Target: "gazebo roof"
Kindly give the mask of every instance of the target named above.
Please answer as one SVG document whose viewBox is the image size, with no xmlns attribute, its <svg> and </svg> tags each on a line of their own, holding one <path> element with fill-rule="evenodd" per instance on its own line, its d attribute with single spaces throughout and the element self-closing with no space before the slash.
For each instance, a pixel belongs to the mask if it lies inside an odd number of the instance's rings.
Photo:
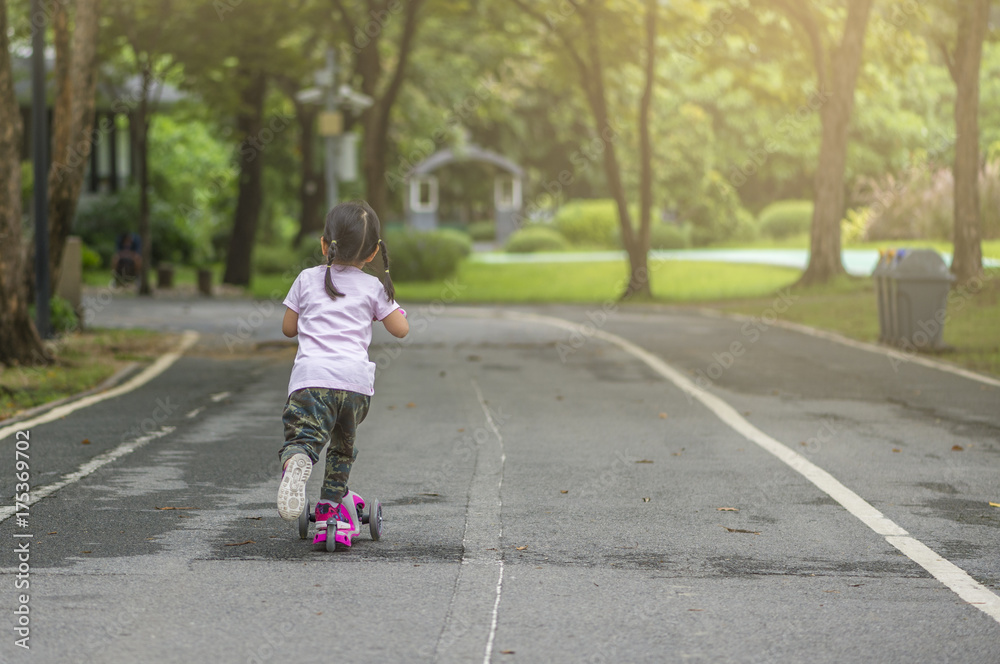
<svg viewBox="0 0 1000 664">
<path fill-rule="evenodd" d="M 465 161 L 478 161 L 490 163 L 520 178 L 524 176 L 524 172 L 522 168 L 512 161 L 494 152 L 475 145 L 466 145 L 459 150 L 451 148 L 444 149 L 430 156 L 415 166 L 408 172 L 407 179 L 416 176 L 424 176 L 448 164 Z"/>
</svg>

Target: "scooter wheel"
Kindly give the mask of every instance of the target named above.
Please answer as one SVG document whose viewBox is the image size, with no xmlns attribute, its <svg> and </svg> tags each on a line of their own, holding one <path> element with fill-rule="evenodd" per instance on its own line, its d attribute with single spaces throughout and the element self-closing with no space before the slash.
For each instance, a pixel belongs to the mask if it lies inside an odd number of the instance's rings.
<svg viewBox="0 0 1000 664">
<path fill-rule="evenodd" d="M 327 537 L 325 542 L 326 552 L 334 552 L 337 546 L 335 534 L 337 531 L 337 522 L 335 519 L 331 519 L 328 523 L 327 528 Z"/>
<path fill-rule="evenodd" d="M 373 499 L 369 504 L 368 511 L 368 521 L 372 540 L 377 541 L 380 539 L 382 532 L 383 519 L 382 514 L 382 508 L 381 504 L 377 499 Z"/>
</svg>

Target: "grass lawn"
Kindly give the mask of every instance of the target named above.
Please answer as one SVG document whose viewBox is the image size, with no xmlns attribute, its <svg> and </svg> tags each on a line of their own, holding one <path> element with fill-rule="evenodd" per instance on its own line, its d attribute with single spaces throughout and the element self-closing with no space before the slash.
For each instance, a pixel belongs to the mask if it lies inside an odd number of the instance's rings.
<svg viewBox="0 0 1000 664">
<path fill-rule="evenodd" d="M 890 248 L 932 248 L 942 253 L 952 254 L 953 246 L 951 242 L 939 240 L 899 240 L 891 241 L 864 242 L 845 244 L 843 249 L 872 249 L 876 250 Z M 736 244 L 721 243 L 710 248 L 751 249 L 809 249 L 809 235 L 803 234 L 779 240 L 762 238 L 749 242 L 743 242 Z M 984 257 L 989 258 L 1000 259 L 1000 239 L 982 241 L 982 251 Z"/>
<path fill-rule="evenodd" d="M 68 335 L 52 342 L 58 360 L 51 366 L 4 368 L 0 365 L 0 420 L 10 417 L 20 411 L 45 403 L 63 398 L 95 387 L 131 362 L 148 363 L 176 345 L 176 336 L 141 330 L 89 330 Z"/>
<path fill-rule="evenodd" d="M 983 288 L 979 290 L 956 291 L 950 299 L 943 339 L 953 350 L 941 353 L 937 357 L 976 371 L 1000 376 L 1000 270 L 989 270 Z M 809 288 L 792 288 L 791 293 L 800 297 L 781 317 L 785 320 L 836 332 L 848 337 L 875 343 L 879 335 L 876 298 L 872 281 L 864 278 L 842 277 L 829 285 Z M 758 298 L 728 303 L 708 303 L 719 310 L 758 317 L 772 302 L 771 298 Z"/>
</svg>

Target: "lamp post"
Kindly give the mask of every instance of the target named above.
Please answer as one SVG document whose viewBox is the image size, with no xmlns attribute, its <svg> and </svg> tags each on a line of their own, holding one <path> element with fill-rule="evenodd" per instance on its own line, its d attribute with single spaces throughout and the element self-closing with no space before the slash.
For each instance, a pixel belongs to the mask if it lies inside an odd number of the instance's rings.
<svg viewBox="0 0 1000 664">
<path fill-rule="evenodd" d="M 34 181 L 33 186 L 33 206 L 35 225 L 35 264 L 36 328 L 43 340 L 50 337 L 49 293 L 50 289 L 47 179 L 48 175 L 48 134 L 45 77 L 45 23 L 41 0 L 31 0 L 32 48 L 32 141 Z"/>
</svg>

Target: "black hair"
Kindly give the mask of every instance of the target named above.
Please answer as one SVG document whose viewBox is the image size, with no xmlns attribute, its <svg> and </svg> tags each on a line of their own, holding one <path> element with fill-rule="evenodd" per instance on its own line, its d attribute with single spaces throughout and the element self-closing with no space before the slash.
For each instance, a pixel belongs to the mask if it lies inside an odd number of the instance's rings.
<svg viewBox="0 0 1000 664">
<path fill-rule="evenodd" d="M 344 295 L 336 287 L 333 281 L 330 267 L 335 264 L 351 265 L 366 258 L 377 250 L 381 250 L 384 266 L 384 273 L 381 278 L 388 301 L 394 301 L 394 290 L 389 271 L 389 258 L 387 246 L 380 236 L 380 220 L 366 201 L 353 201 L 339 204 L 332 208 L 326 216 L 323 238 L 328 245 L 325 282 L 326 292 L 334 299 Z"/>
</svg>

